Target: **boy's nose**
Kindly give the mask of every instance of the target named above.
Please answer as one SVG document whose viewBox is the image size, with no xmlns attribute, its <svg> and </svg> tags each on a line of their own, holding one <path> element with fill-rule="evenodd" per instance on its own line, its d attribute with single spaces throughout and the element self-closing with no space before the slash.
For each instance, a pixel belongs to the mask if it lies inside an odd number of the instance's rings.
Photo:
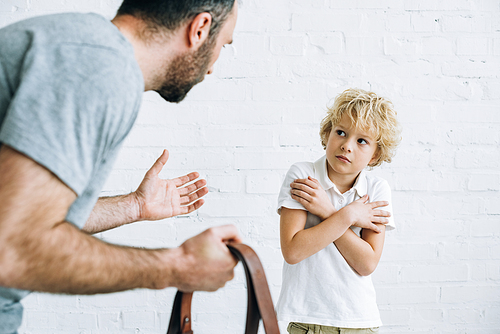
<svg viewBox="0 0 500 334">
<path fill-rule="evenodd" d="M 348 143 L 344 143 L 346 144 L 343 144 L 341 148 L 342 150 L 350 153 L 352 151 L 349 144 Z"/>
</svg>

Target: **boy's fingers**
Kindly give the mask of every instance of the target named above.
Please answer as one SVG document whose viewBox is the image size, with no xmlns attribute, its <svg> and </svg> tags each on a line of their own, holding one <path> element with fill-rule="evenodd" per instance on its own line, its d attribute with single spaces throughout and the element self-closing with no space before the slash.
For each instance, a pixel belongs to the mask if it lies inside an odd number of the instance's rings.
<svg viewBox="0 0 500 334">
<path fill-rule="evenodd" d="M 390 205 L 388 201 L 377 201 L 375 202 L 370 203 L 372 206 L 372 208 L 382 207 Z"/>
<path fill-rule="evenodd" d="M 377 233 L 381 233 L 381 231 L 379 227 L 375 224 L 372 223 L 371 226 L 371 230 L 372 230 Z"/>
<path fill-rule="evenodd" d="M 357 200 L 355 200 L 359 202 L 366 203 L 368 200 L 368 195 L 364 195 L 364 196 L 360 198 Z"/>
<path fill-rule="evenodd" d="M 374 213 L 375 216 L 382 217 L 390 217 L 391 215 L 391 213 L 387 211 L 383 210 L 375 210 Z"/>
</svg>

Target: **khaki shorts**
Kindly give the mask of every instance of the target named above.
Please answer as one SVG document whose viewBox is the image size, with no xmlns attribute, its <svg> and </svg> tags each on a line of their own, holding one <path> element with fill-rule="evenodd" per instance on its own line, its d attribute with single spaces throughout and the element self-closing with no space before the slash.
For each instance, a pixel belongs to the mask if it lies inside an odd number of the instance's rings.
<svg viewBox="0 0 500 334">
<path fill-rule="evenodd" d="M 362 334 L 379 333 L 379 329 L 378 327 L 358 329 L 348 328 L 342 328 L 309 324 L 290 322 L 288 326 L 287 331 L 291 334 Z"/>
</svg>

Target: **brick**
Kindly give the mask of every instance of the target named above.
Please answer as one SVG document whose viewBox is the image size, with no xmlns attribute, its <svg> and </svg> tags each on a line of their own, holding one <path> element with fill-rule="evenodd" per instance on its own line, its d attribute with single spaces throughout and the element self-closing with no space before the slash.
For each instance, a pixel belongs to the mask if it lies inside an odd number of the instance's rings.
<svg viewBox="0 0 500 334">
<path fill-rule="evenodd" d="M 250 216 L 257 217 L 262 216 L 271 209 L 273 203 L 269 203 L 264 199 L 259 197 L 252 199 L 247 198 L 244 202 L 240 198 L 236 198 L 233 196 L 230 198 L 216 198 L 213 196 L 206 200 L 206 204 L 199 209 L 199 213 L 201 216 L 216 217 L 241 217 Z"/>
<path fill-rule="evenodd" d="M 418 312 L 418 314 L 423 321 L 431 323 L 438 323 L 443 322 L 444 318 L 444 313 L 442 309 L 434 309 L 420 308 Z"/>
<path fill-rule="evenodd" d="M 383 284 L 397 284 L 399 275 L 399 267 L 397 266 L 386 265 L 380 262 L 372 276 L 373 281 L 376 286 Z"/>
<path fill-rule="evenodd" d="M 393 32 L 409 32 L 413 30 L 412 28 L 411 21 L 411 16 L 409 15 L 391 15 L 386 18 L 386 27 L 388 31 Z"/>
<path fill-rule="evenodd" d="M 456 286 L 454 287 L 443 287 L 442 290 L 440 299 L 442 303 L 465 303 L 477 301 L 485 302 L 494 301 L 498 301 L 500 297 L 500 291 L 497 286 Z"/>
<path fill-rule="evenodd" d="M 246 179 L 246 189 L 247 193 L 262 194 L 277 194 L 281 186 L 281 175 L 275 172 L 273 173 L 267 172 L 253 171 Z"/>
<path fill-rule="evenodd" d="M 212 174 L 207 177 L 207 185 L 211 192 L 232 193 L 236 193 L 240 192 L 243 187 L 242 177 L 234 175 L 214 175 Z"/>
<path fill-rule="evenodd" d="M 305 49 L 305 40 L 304 36 L 272 36 L 270 40 L 270 47 L 272 54 L 278 55 L 295 56 L 300 56 L 304 55 Z"/>
<path fill-rule="evenodd" d="M 155 328 L 155 313 L 152 311 L 138 311 L 130 312 L 124 311 L 126 312 L 122 312 L 123 320 L 123 327 L 132 329 L 134 328 L 138 328 L 151 329 Z"/>
<path fill-rule="evenodd" d="M 353 55 L 357 56 L 362 55 L 384 55 L 384 42 L 382 38 L 364 37 L 348 36 L 345 40 L 345 47 L 347 55 Z"/>
<path fill-rule="evenodd" d="M 321 140 L 319 135 L 318 126 L 316 125 L 311 127 L 305 127 L 298 129 L 283 129 L 279 134 L 279 147 L 300 147 L 313 146 L 321 145 Z"/>
<path fill-rule="evenodd" d="M 494 41 L 493 54 L 496 56 L 500 55 L 500 38 L 495 38 Z"/>
<path fill-rule="evenodd" d="M 483 318 L 482 311 L 478 310 L 470 309 L 453 309 L 448 311 L 449 322 L 456 324 L 479 324 L 482 318 Z"/>
<path fill-rule="evenodd" d="M 469 273 L 468 267 L 465 265 L 449 265 L 445 266 L 441 265 L 425 265 L 423 266 L 419 266 L 405 267 L 401 269 L 402 282 L 463 282 L 467 281 Z"/>
<path fill-rule="evenodd" d="M 411 13 L 411 24 L 414 32 L 435 32 L 439 31 L 440 27 L 441 17 L 439 14 L 431 13 L 430 14 L 419 12 L 421 13 Z"/>
<path fill-rule="evenodd" d="M 4 2 L 0 3 L 0 12 L 14 12 L 27 10 L 29 5 L 28 6 L 28 1 L 24 0 L 11 0 Z"/>
<path fill-rule="evenodd" d="M 434 55 L 449 56 L 454 54 L 454 50 L 453 41 L 447 38 L 441 37 L 423 37 L 421 41 L 422 54 L 427 55 Z"/>
<path fill-rule="evenodd" d="M 471 174 L 468 183 L 468 189 L 472 191 L 500 191 L 500 175 L 496 174 Z"/>
<path fill-rule="evenodd" d="M 493 68 L 497 66 L 494 61 L 486 60 L 477 60 L 469 58 L 465 61 L 456 62 L 456 61 L 447 62 L 442 65 L 442 72 L 445 76 L 449 77 L 472 78 L 492 78 L 496 77 L 496 73 Z"/>
<path fill-rule="evenodd" d="M 489 54 L 489 39 L 485 38 L 472 37 L 468 38 L 457 38 L 457 55 L 485 55 Z"/>
<path fill-rule="evenodd" d="M 495 168 L 498 164 L 500 160 L 500 153 L 495 150 L 477 149 L 471 149 L 467 148 L 456 152 L 455 159 L 455 168 L 459 169 L 478 168 Z"/>
<path fill-rule="evenodd" d="M 204 82 L 197 85 L 189 92 L 186 98 L 186 101 L 242 101 L 246 99 L 246 90 L 241 88 L 246 84 L 236 80 L 223 80 L 217 81 L 214 79 L 207 78 Z"/>
<path fill-rule="evenodd" d="M 391 37 L 384 37 L 384 53 L 387 55 L 412 55 L 416 54 L 418 46 L 418 41 L 409 39 L 406 37 L 400 37 L 398 38 L 393 36 Z"/>
<path fill-rule="evenodd" d="M 242 170 L 251 169 L 249 170 L 272 169 L 281 169 L 286 171 L 294 162 L 305 161 L 304 154 L 298 150 L 295 152 L 267 152 L 263 151 L 257 152 L 236 152 L 234 156 L 235 160 L 235 168 Z"/>
<path fill-rule="evenodd" d="M 377 288 L 377 299 L 378 303 L 385 305 L 419 304 L 426 303 L 433 303 L 437 301 L 439 297 L 439 289 L 435 287 L 393 287 L 389 288 Z"/>
<path fill-rule="evenodd" d="M 292 14 L 292 31 L 301 32 L 315 32 L 319 31 L 324 32 L 329 32 L 349 30 L 354 30 L 360 27 L 360 15 L 323 12 L 319 12 L 313 14 L 309 13 L 305 14 Z"/>
<path fill-rule="evenodd" d="M 299 101 L 318 100 L 316 99 L 324 100 L 325 96 L 324 85 L 321 85 L 315 82 L 303 82 L 299 83 L 281 82 L 276 82 L 274 83 L 264 83 L 252 86 L 252 97 L 254 100 L 265 101 Z"/>
<path fill-rule="evenodd" d="M 438 254 L 436 245 L 423 243 L 413 244 L 406 243 L 404 244 L 386 244 L 384 247 L 383 256 L 381 260 L 383 262 L 393 263 L 397 263 L 401 261 L 413 261 L 417 260 L 424 261 L 431 261 L 437 258 Z"/>
<path fill-rule="evenodd" d="M 100 7 L 100 0 L 91 0 L 83 2 L 69 1 L 62 2 L 57 0 L 47 0 L 49 1 L 38 2 L 40 1 L 30 2 L 30 10 L 34 11 L 45 12 L 56 12 L 67 11 L 65 12 L 74 11 L 82 12 L 86 11 L 93 10 Z"/>
<path fill-rule="evenodd" d="M 406 325 L 410 319 L 411 315 L 411 314 L 410 310 L 406 309 L 380 309 L 380 312 L 382 320 L 385 326 L 389 326 Z"/>
<path fill-rule="evenodd" d="M 310 44 L 321 49 L 324 53 L 328 55 L 333 54 L 340 54 L 343 50 L 344 39 L 342 33 L 338 32 L 336 33 L 323 34 L 319 34 L 309 33 L 308 35 Z"/>
</svg>

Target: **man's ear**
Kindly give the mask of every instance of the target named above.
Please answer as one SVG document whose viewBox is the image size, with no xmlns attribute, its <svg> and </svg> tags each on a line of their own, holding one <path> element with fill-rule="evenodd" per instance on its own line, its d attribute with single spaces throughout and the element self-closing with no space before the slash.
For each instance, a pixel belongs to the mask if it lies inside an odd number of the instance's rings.
<svg viewBox="0 0 500 334">
<path fill-rule="evenodd" d="M 188 26 L 188 44 L 190 48 L 198 49 L 205 41 L 208 38 L 212 21 L 212 18 L 210 14 L 206 12 L 204 12 L 197 15 L 191 22 Z"/>
</svg>

